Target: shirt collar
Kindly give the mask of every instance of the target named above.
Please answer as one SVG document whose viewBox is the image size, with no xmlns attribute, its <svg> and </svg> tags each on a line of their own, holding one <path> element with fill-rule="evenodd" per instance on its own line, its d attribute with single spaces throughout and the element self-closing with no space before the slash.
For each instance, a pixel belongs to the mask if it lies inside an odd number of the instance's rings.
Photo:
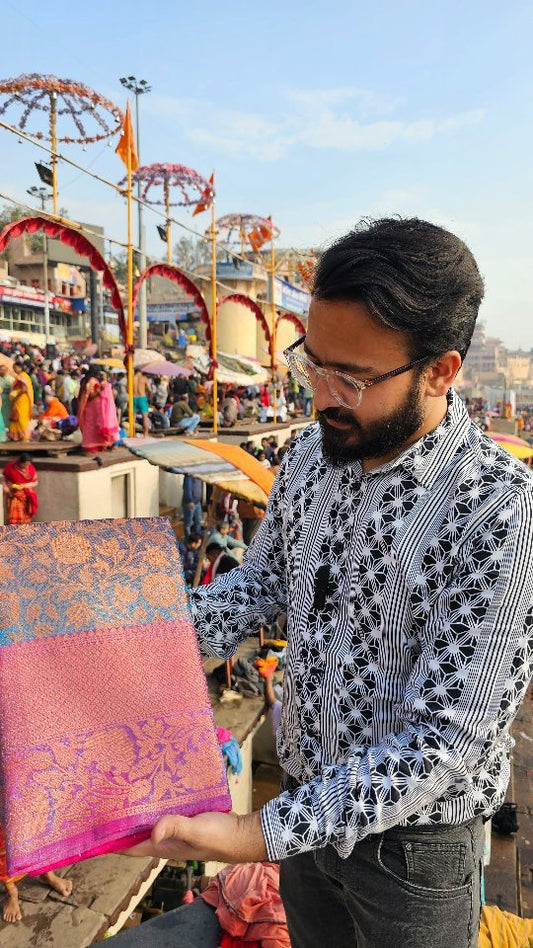
<svg viewBox="0 0 533 948">
<path fill-rule="evenodd" d="M 367 477 L 389 472 L 395 469 L 402 468 L 410 475 L 415 477 L 422 486 L 429 489 L 437 478 L 446 468 L 466 439 L 467 432 L 472 424 L 465 406 L 457 393 L 450 389 L 447 395 L 448 409 L 445 416 L 435 429 L 425 435 L 392 460 L 368 472 Z"/>
</svg>

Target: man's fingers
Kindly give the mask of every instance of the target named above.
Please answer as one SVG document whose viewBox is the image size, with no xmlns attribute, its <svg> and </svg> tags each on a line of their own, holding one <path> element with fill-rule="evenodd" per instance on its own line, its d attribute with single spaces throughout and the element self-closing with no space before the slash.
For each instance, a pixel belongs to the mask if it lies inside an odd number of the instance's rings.
<svg viewBox="0 0 533 948">
<path fill-rule="evenodd" d="M 187 825 L 191 822 L 189 818 L 178 816 L 165 816 L 160 819 L 152 830 L 151 838 L 154 844 L 158 845 L 161 842 L 173 840 L 185 840 L 187 833 Z"/>
</svg>

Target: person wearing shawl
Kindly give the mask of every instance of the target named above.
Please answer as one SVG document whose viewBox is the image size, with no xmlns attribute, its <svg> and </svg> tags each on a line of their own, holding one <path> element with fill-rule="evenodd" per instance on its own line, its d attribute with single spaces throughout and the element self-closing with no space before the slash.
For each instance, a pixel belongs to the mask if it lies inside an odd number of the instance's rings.
<svg viewBox="0 0 533 948">
<path fill-rule="evenodd" d="M 45 423 L 52 427 L 56 427 L 58 421 L 68 417 L 68 411 L 60 399 L 51 393 L 46 393 L 44 397 L 45 409 L 38 419 L 40 423 Z"/>
<path fill-rule="evenodd" d="M 34 400 L 33 387 L 31 380 L 22 363 L 14 363 L 15 380 L 9 395 L 11 402 L 10 422 L 8 436 L 11 441 L 31 440 L 31 419 Z"/>
<path fill-rule="evenodd" d="M 81 382 L 78 403 L 78 422 L 82 435 L 82 447 L 85 452 L 92 453 L 112 448 L 120 438 L 115 404 L 111 385 L 102 379 L 102 375 L 96 366 L 91 366 Z"/>
<path fill-rule="evenodd" d="M 15 460 L 8 463 L 3 469 L 3 490 L 6 498 L 7 518 L 7 524 L 21 524 L 30 523 L 38 510 L 38 500 L 34 489 L 38 483 L 37 471 L 31 462 L 28 454 L 22 453 Z"/>
</svg>

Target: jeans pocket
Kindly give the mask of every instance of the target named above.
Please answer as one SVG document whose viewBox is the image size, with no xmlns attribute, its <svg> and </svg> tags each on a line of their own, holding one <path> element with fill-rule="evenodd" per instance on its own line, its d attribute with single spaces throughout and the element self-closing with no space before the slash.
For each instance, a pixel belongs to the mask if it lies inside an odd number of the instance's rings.
<svg viewBox="0 0 533 948">
<path fill-rule="evenodd" d="M 385 833 L 378 842 L 377 851 L 378 863 L 384 872 L 412 891 L 457 894 L 464 892 L 472 880 L 472 876 L 466 868 L 467 846 L 462 842 L 444 842 L 432 840 L 407 840 L 394 837 L 390 838 Z"/>
</svg>

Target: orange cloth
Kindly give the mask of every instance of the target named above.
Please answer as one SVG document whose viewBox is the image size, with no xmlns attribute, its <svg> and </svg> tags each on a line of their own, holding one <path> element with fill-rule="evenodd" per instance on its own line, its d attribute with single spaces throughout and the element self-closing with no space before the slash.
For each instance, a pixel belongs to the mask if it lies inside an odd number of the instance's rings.
<svg viewBox="0 0 533 948">
<path fill-rule="evenodd" d="M 275 671 L 278 666 L 278 659 L 272 656 L 265 658 L 259 658 L 255 660 L 254 664 L 260 675 L 264 678 L 268 677 Z"/>
<path fill-rule="evenodd" d="M 533 919 L 525 919 L 508 912 L 502 910 L 496 906 L 484 905 L 482 912 L 478 948 L 530 948 L 533 944 Z"/>
<path fill-rule="evenodd" d="M 290 943 L 285 914 L 279 891 L 279 865 L 271 863 L 246 863 L 227 867 L 218 874 L 201 896 L 208 904 L 214 907 L 221 928 L 231 936 L 242 939 L 245 944 L 256 939 L 263 948 L 290 948 Z"/>
<path fill-rule="evenodd" d="M 2 827 L 0 823 L 0 881 L 4 883 L 9 882 L 16 882 L 25 877 L 22 875 L 10 876 L 7 871 L 6 850 L 6 846 L 4 834 Z"/>
<path fill-rule="evenodd" d="M 62 403 L 57 397 L 53 397 L 46 409 L 39 418 L 40 423 L 44 420 L 54 421 L 68 417 L 68 411 Z"/>
</svg>

